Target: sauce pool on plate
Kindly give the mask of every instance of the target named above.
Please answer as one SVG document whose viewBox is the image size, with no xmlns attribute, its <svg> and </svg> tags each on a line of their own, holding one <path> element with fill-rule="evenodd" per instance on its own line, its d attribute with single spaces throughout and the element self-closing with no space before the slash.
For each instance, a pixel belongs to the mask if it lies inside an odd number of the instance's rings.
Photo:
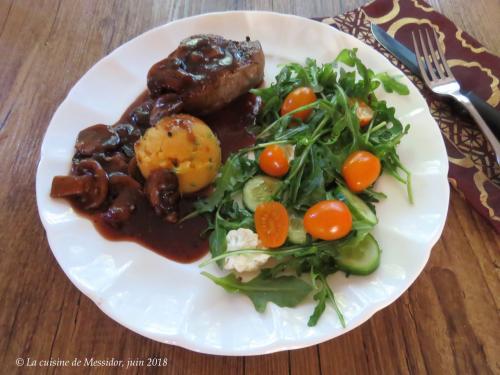
<svg viewBox="0 0 500 375">
<path fill-rule="evenodd" d="M 207 227 L 207 220 L 202 217 L 197 217 L 178 224 L 169 223 L 155 213 L 145 196 L 141 195 L 137 201 L 134 211 L 129 219 L 117 226 L 111 225 L 102 218 L 101 212 L 90 212 L 82 209 L 77 201 L 70 199 L 73 207 L 78 213 L 91 219 L 99 233 L 108 240 L 117 241 L 133 241 L 172 260 L 183 263 L 189 263 L 201 258 L 208 252 L 208 239 L 202 236 Z M 210 127 L 217 136 L 220 142 L 223 162 L 231 153 L 255 143 L 255 137 L 247 131 L 249 126 L 253 125 L 260 107 L 260 99 L 249 93 L 241 96 L 223 108 L 202 118 Z M 129 123 L 133 110 L 150 99 L 149 92 L 145 91 L 135 100 L 123 114 L 117 124 L 122 123 Z M 192 209 L 193 202 L 199 197 L 208 193 L 209 189 L 205 189 L 192 196 L 182 198 L 180 202 L 180 218 L 189 213 Z"/>
</svg>

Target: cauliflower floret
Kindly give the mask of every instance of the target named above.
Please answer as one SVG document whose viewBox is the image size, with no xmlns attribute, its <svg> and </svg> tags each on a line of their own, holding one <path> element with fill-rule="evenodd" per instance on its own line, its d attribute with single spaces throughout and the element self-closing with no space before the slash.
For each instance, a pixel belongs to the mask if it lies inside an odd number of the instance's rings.
<svg viewBox="0 0 500 375">
<path fill-rule="evenodd" d="M 230 256 L 225 259 L 224 269 L 229 270 L 234 270 L 239 273 L 257 271 L 261 268 L 262 265 L 266 263 L 270 256 L 266 254 L 241 254 L 239 255 Z M 264 249 L 260 242 L 258 235 L 251 230 L 243 228 L 235 230 L 228 231 L 226 238 L 227 244 L 227 252 L 238 250 L 247 249 Z"/>
</svg>

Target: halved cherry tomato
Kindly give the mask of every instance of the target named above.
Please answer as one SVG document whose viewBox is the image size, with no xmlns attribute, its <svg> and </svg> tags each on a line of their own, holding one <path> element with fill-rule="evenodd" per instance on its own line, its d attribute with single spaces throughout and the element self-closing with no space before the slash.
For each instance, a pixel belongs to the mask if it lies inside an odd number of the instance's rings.
<svg viewBox="0 0 500 375">
<path fill-rule="evenodd" d="M 346 204 L 338 200 L 325 200 L 317 203 L 308 209 L 304 216 L 304 228 L 312 237 L 324 240 L 335 240 L 346 236 L 352 230 L 352 216 Z"/>
<path fill-rule="evenodd" d="M 287 238 L 289 225 L 289 219 L 287 210 L 281 203 L 273 201 L 265 202 L 258 205 L 255 211 L 254 216 L 255 225 L 258 236 L 264 246 L 270 248 L 277 248 L 284 244 Z"/>
<path fill-rule="evenodd" d="M 380 175 L 381 169 L 381 164 L 379 158 L 367 151 L 356 151 L 349 155 L 342 165 L 342 174 L 350 190 L 354 192 L 360 192 L 364 190 L 374 183 Z"/>
<path fill-rule="evenodd" d="M 359 121 L 361 127 L 363 127 L 369 125 L 373 119 L 374 113 L 371 107 L 366 104 L 363 100 L 359 99 L 354 99 L 350 98 L 349 103 L 352 105 L 357 102 L 358 106 L 356 110 L 356 115 Z"/>
<path fill-rule="evenodd" d="M 315 102 L 317 99 L 316 95 L 312 89 L 308 87 L 299 87 L 291 92 L 286 96 L 281 108 L 281 116 L 285 115 L 288 113 L 305 105 Z M 292 114 L 292 117 L 304 121 L 309 117 L 312 112 L 312 109 L 302 111 Z"/>
<path fill-rule="evenodd" d="M 289 162 L 286 154 L 283 148 L 278 145 L 269 145 L 264 149 L 259 158 L 259 165 L 262 171 L 264 171 L 267 175 L 275 177 L 279 177 L 283 176 L 288 172 L 289 168 Z"/>
</svg>

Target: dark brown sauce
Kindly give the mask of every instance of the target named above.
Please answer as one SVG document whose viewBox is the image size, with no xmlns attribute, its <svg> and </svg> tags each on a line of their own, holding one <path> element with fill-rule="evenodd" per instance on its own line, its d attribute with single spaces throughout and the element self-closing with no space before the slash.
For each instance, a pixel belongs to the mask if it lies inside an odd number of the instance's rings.
<svg viewBox="0 0 500 375">
<path fill-rule="evenodd" d="M 225 161 L 230 154 L 237 151 L 242 148 L 250 146 L 255 143 L 255 137 L 247 130 L 249 126 L 253 125 L 261 103 L 259 98 L 252 94 L 245 94 L 235 100 L 227 106 L 216 112 L 206 116 L 202 119 L 214 130 L 221 144 L 222 160 Z"/>
<path fill-rule="evenodd" d="M 191 219 L 179 224 L 172 224 L 165 221 L 156 214 L 145 197 L 141 196 L 131 217 L 121 225 L 116 227 L 112 226 L 101 218 L 100 212 L 92 213 L 81 209 L 75 200 L 70 200 L 74 209 L 80 214 L 92 220 L 95 227 L 102 236 L 109 240 L 116 241 L 133 241 L 169 259 L 183 263 L 189 263 L 201 258 L 208 252 L 208 239 L 201 236 L 207 227 L 207 221 L 202 217 Z M 261 102 L 253 94 L 245 94 L 217 112 L 203 118 L 216 134 L 220 140 L 223 160 L 231 153 L 241 148 L 252 145 L 255 139 L 246 129 L 253 124 Z M 126 110 L 117 123 L 127 123 L 133 109 L 150 98 L 147 90 L 139 96 Z M 180 218 L 192 211 L 192 203 L 200 196 L 206 194 L 211 189 L 205 189 L 197 195 L 181 199 L 181 207 Z"/>
</svg>

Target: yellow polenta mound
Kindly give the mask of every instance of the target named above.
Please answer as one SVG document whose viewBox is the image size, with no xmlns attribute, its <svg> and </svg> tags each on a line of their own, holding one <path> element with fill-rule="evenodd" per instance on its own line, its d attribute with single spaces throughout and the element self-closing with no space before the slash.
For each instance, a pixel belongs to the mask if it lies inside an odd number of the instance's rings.
<svg viewBox="0 0 500 375">
<path fill-rule="evenodd" d="M 215 178 L 221 163 L 221 150 L 218 140 L 212 131 L 201 119 L 185 114 L 180 114 L 163 118 L 155 126 L 148 129 L 143 136 L 135 145 L 135 152 L 139 169 L 146 179 L 152 171 L 161 168 L 171 169 L 178 175 L 180 193 L 190 193 L 198 191 L 211 183 Z"/>
</svg>

